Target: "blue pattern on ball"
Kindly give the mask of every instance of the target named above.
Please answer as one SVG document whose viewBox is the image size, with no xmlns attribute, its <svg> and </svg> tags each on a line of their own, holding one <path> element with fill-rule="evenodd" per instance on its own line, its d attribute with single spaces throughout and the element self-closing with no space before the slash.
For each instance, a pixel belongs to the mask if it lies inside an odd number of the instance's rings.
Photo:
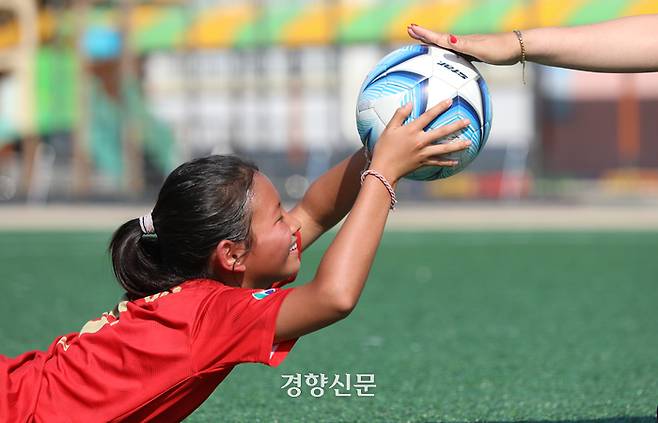
<svg viewBox="0 0 658 423">
<path fill-rule="evenodd" d="M 413 58 L 430 52 L 429 47 L 424 45 L 410 45 L 394 51 L 383 58 L 367 76 L 362 86 L 357 109 L 357 128 L 362 142 L 371 152 L 386 123 L 378 116 L 375 105 L 379 99 L 399 95 L 400 107 L 412 101 L 413 107 L 410 116 L 406 119 L 405 124 L 417 118 L 426 111 L 428 104 L 428 96 L 429 76 L 403 70 L 388 71 L 393 67 Z M 458 160 L 459 164 L 454 167 L 423 167 L 406 176 L 406 178 L 425 181 L 449 177 L 463 170 L 479 153 L 484 146 L 491 130 L 492 112 L 491 101 L 486 83 L 482 77 L 478 77 L 476 81 L 479 87 L 482 110 L 482 117 L 478 114 L 475 107 L 465 98 L 458 93 L 453 99 L 453 105 L 425 128 L 426 131 L 463 119 L 469 119 L 471 123 L 459 133 L 452 136 L 451 139 L 469 139 L 472 144 L 465 150 L 447 156 L 448 159 Z M 449 142 L 452 140 L 442 140 L 442 142 Z"/>
<path fill-rule="evenodd" d="M 382 97 L 392 95 L 412 89 L 422 81 L 427 79 L 425 76 L 415 73 L 407 71 L 395 71 L 389 73 L 385 76 L 372 82 L 362 93 L 359 99 L 359 104 L 365 104 Z"/>
<path fill-rule="evenodd" d="M 429 46 L 417 44 L 415 45 L 411 45 L 400 48 L 390 53 L 383 58 L 367 76 L 363 83 L 360 91 L 363 92 L 369 87 L 374 80 L 393 67 L 415 57 L 429 53 Z"/>
<path fill-rule="evenodd" d="M 479 77 L 477 81 L 480 89 L 482 106 L 483 110 L 483 118 L 485 130 L 482 135 L 480 149 L 483 148 L 488 138 L 491 129 L 492 113 L 491 99 L 487 85 L 483 78 Z"/>
</svg>

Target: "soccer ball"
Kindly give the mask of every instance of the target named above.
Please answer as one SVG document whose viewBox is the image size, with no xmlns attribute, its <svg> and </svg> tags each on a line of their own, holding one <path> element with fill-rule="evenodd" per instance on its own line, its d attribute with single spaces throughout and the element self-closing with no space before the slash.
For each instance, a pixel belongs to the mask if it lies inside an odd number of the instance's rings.
<svg viewBox="0 0 658 423">
<path fill-rule="evenodd" d="M 459 160 L 458 166 L 452 167 L 424 166 L 407 175 L 406 178 L 425 181 L 448 177 L 461 171 L 472 162 L 484 146 L 489 135 L 492 116 L 491 103 L 486 82 L 474 66 L 467 60 L 455 53 L 441 48 L 417 44 L 400 48 L 385 56 L 366 77 L 360 89 L 356 111 L 357 128 L 362 142 L 371 153 L 375 144 L 398 107 L 413 101 L 413 109 L 406 123 L 418 117 L 429 108 L 444 100 L 453 98 L 452 106 L 428 125 L 426 131 L 467 117 L 472 123 L 461 131 L 437 141 L 437 143 L 453 142 L 457 139 L 468 139 L 472 143 L 467 149 L 445 156 L 451 160 Z"/>
</svg>

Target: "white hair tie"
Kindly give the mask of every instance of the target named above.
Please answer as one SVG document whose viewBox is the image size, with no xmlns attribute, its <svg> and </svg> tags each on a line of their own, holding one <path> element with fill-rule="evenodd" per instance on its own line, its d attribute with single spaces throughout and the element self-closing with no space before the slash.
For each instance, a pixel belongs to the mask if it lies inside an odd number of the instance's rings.
<svg viewBox="0 0 658 423">
<path fill-rule="evenodd" d="M 152 213 L 149 213 L 145 215 L 140 217 L 139 220 L 140 227 L 144 235 L 145 234 L 155 234 L 155 230 L 152 217 Z"/>
</svg>

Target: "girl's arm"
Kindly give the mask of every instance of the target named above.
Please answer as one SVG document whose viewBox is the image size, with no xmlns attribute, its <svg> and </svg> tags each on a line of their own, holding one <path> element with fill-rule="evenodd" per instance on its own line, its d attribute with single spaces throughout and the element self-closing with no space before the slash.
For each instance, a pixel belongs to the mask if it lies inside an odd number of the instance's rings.
<svg viewBox="0 0 658 423">
<path fill-rule="evenodd" d="M 574 69 L 605 72 L 643 72 L 658 71 L 658 14 L 622 18 L 595 24 L 571 27 L 554 27 L 523 30 L 522 35 L 526 50 L 526 60 L 543 64 Z M 408 26 L 408 34 L 415 39 L 463 53 L 481 61 L 493 64 L 514 64 L 521 60 L 521 50 L 517 36 L 513 33 L 463 35 L 455 36 L 443 33 L 436 33 L 416 25 Z"/>
<path fill-rule="evenodd" d="M 319 177 L 309 188 L 302 199 L 290 212 L 301 224 L 302 251 L 309 247 L 317 238 L 337 224 L 352 209 L 358 193 L 360 173 L 367 164 L 363 148 L 338 164 Z"/>
<path fill-rule="evenodd" d="M 301 222 L 302 250 L 308 248 L 315 240 L 342 220 L 352 208 L 359 192 L 360 184 L 360 174 L 365 168 L 367 162 L 363 147 L 319 177 L 309 188 L 300 202 L 290 212 L 297 220 Z M 448 159 L 440 161 L 440 166 L 448 166 L 453 162 Z"/>
<path fill-rule="evenodd" d="M 379 244 L 389 211 L 390 199 L 389 194 L 383 183 L 374 176 L 367 176 L 358 194 L 352 210 L 330 246 L 324 255 L 314 278 L 311 282 L 296 288 L 284 299 L 277 316 L 275 342 L 295 338 L 324 327 L 347 316 L 355 307 L 365 283 Z M 469 145 L 468 141 L 434 145 L 431 142 L 464 128 L 468 123 L 462 120 L 426 133 L 422 129 L 449 106 L 451 102 L 447 101 L 434 107 L 409 124 L 402 125 L 411 110 L 410 104 L 399 109 L 376 144 L 371 168 L 379 172 L 394 186 L 401 177 L 423 165 L 438 165 L 442 160 L 437 156 L 464 149 Z M 357 190 L 360 183 L 355 181 Z"/>
</svg>

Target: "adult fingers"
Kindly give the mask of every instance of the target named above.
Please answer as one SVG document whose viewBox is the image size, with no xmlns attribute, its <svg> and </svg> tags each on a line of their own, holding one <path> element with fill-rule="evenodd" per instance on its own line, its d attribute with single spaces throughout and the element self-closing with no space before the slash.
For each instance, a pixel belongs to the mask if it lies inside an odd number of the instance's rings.
<svg viewBox="0 0 658 423">
<path fill-rule="evenodd" d="M 428 30 L 419 26 L 412 24 L 407 27 L 407 32 L 410 37 L 423 42 L 427 44 L 434 44 L 440 47 L 447 48 L 451 48 L 449 41 L 449 34 L 443 33 L 437 33 Z"/>
<path fill-rule="evenodd" d="M 412 103 L 410 102 L 398 108 L 389 122 L 388 127 L 396 127 L 401 126 L 410 114 L 412 110 Z"/>
<path fill-rule="evenodd" d="M 428 44 L 433 44 L 443 48 L 458 52 L 465 56 L 468 60 L 475 61 L 480 61 L 482 60 L 479 55 L 474 53 L 473 48 L 477 46 L 472 44 L 468 36 L 460 36 L 458 37 L 452 34 L 436 32 L 427 29 L 414 24 L 407 27 L 408 36 Z"/>
<path fill-rule="evenodd" d="M 437 104 L 426 111 L 416 119 L 412 123 L 417 130 L 422 130 L 428 125 L 437 117 L 451 106 L 452 102 L 452 99 L 447 99 Z"/>
</svg>

